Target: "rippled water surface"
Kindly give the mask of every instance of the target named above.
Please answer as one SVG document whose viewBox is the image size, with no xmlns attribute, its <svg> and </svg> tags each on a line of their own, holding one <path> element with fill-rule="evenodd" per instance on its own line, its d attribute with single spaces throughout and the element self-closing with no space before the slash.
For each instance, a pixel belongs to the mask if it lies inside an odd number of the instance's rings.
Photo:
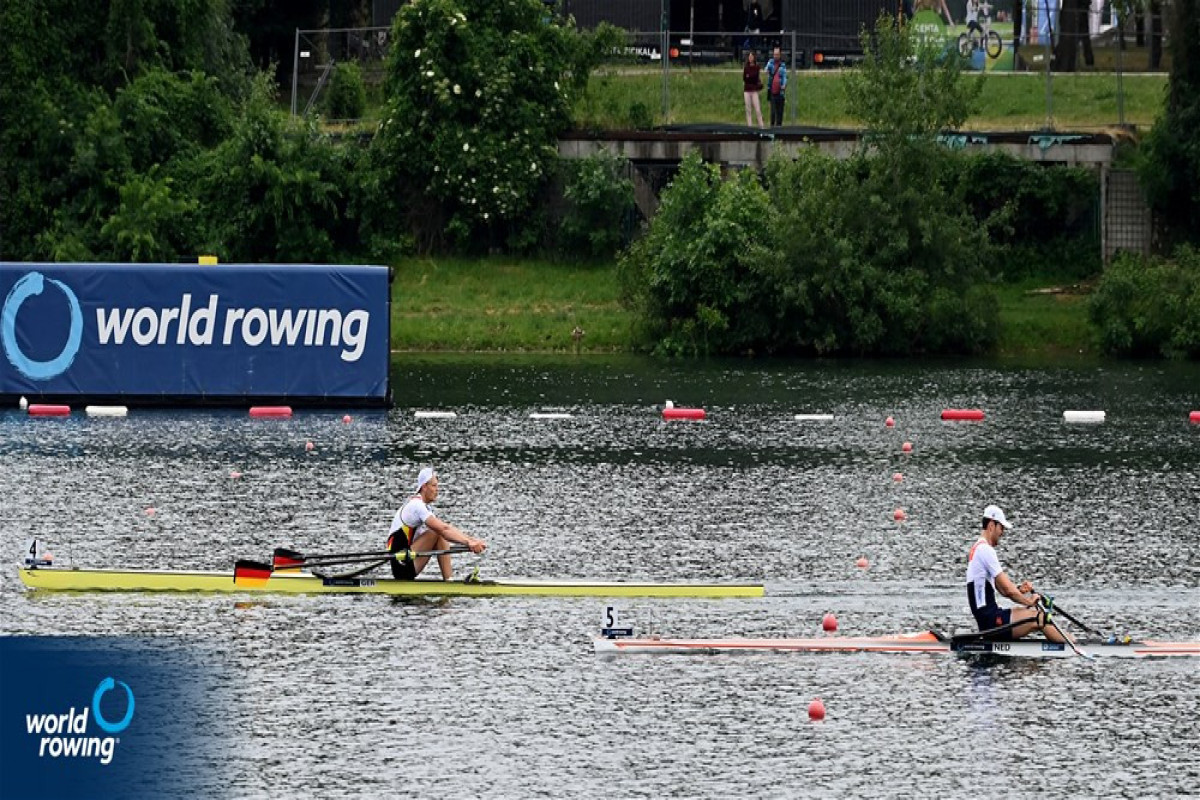
<svg viewBox="0 0 1200 800">
<path fill-rule="evenodd" d="M 1032 581 L 1093 628 L 1159 639 L 1200 640 L 1200 425 L 1188 425 L 1188 411 L 1200 408 L 1200 367 L 1119 365 L 1042 368 L 1010 365 L 655 363 L 631 359 L 406 359 L 395 364 L 396 407 L 389 412 L 300 412 L 290 421 L 252 421 L 243 412 L 135 410 L 128 419 L 31 419 L 13 410 L 0 413 L 0 552 L 13 556 L 0 573 L 0 634 L 170 634 L 205 647 L 238 703 L 198 712 L 221 737 L 224 757 L 210 766 L 209 794 L 236 796 L 590 797 L 1042 794 L 1164 796 L 1200 793 L 1200 662 L 999 662 L 915 655 L 592 656 L 591 643 L 607 605 L 603 599 L 314 597 L 28 593 L 12 565 L 28 536 L 43 537 L 59 560 L 81 565 L 228 569 L 236 557 L 265 557 L 278 544 L 313 550 L 375 549 L 421 464 L 435 464 L 443 482 L 440 515 L 490 542 L 480 573 L 492 577 L 764 581 L 768 597 L 754 600 L 626 600 L 617 609 L 639 632 L 686 636 L 815 636 L 827 611 L 848 635 L 969 627 L 961 578 L 983 505 L 1000 503 L 1017 526 L 1000 547 L 1010 575 Z M 658 412 L 666 398 L 708 409 L 705 423 L 663 423 Z M 983 423 L 944 423 L 938 416 L 944 407 L 982 407 Z M 1105 409 L 1103 425 L 1066 425 L 1066 409 Z M 417 420 L 416 409 L 455 409 L 456 420 Z M 825 701 L 828 719 L 810 723 L 805 708 L 815 696 Z M 530 420 L 531 411 L 570 411 L 571 420 Z M 834 413 L 833 422 L 796 422 L 796 413 Z"/>
</svg>

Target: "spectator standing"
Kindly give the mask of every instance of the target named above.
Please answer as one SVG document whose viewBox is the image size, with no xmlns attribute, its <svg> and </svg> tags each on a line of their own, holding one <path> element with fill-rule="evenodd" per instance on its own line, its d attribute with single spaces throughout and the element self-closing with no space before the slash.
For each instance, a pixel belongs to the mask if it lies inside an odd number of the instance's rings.
<svg viewBox="0 0 1200 800">
<path fill-rule="evenodd" d="M 760 76 L 760 70 L 754 50 L 750 50 L 747 54 L 743 70 L 744 100 L 747 127 L 752 126 L 752 109 L 757 118 L 759 128 L 764 127 L 759 94 L 762 88 Z"/>
<path fill-rule="evenodd" d="M 770 106 L 770 126 L 775 127 L 782 126 L 786 96 L 787 76 L 787 70 L 786 65 L 781 55 L 781 47 L 774 47 L 773 56 L 766 65 L 766 71 L 768 78 L 768 98 Z"/>
</svg>

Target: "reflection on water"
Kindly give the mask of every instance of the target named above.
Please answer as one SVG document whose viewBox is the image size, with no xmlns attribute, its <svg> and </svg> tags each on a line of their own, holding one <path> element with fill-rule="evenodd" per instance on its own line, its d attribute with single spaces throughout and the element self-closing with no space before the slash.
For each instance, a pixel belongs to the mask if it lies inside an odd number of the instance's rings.
<svg viewBox="0 0 1200 800">
<path fill-rule="evenodd" d="M 311 551 L 377 549 L 420 464 L 435 463 L 442 476 L 441 516 L 489 540 L 482 576 L 679 580 L 764 580 L 769 596 L 756 601 L 630 600 L 620 604 L 622 620 L 645 633 L 700 636 L 811 636 L 831 611 L 847 636 L 969 626 L 961 575 L 983 505 L 997 501 L 1017 524 L 1000 552 L 1011 573 L 1055 594 L 1074 616 L 1103 631 L 1169 639 L 1200 639 L 1199 426 L 1187 424 L 1187 411 L 1200 407 L 1200 368 L 1194 365 L 1114 365 L 1039 369 L 995 365 L 664 363 L 628 359 L 405 359 L 396 363 L 397 408 L 386 413 L 300 412 L 290 421 L 251 421 L 238 411 L 136 411 L 126 420 L 34 420 L 0 411 L 0 551 L 16 555 L 29 535 L 43 537 L 59 559 L 85 565 L 229 569 L 237 557 L 265 559 L 277 545 Z M 235 710 L 204 712 L 224 723 L 235 796 L 292 796 L 297 785 L 319 796 L 410 794 L 423 797 L 765 796 L 1014 793 L 1103 786 L 1105 794 L 1168 795 L 1193 792 L 1200 783 L 1200 670 L 1189 662 L 1029 662 L 867 654 L 595 659 L 589 649 L 607 603 L 603 599 L 495 598 L 274 597 L 268 600 L 189 595 L 49 595 L 25 593 L 11 567 L 0 571 L 0 632 L 65 634 L 168 633 L 206 643 L 240 700 Z M 665 399 L 708 409 L 705 423 L 664 423 L 658 411 Z M 945 407 L 982 407 L 983 423 L 943 423 Z M 1066 409 L 1104 409 L 1104 425 L 1066 425 Z M 804 709 L 818 695 L 830 712 L 823 724 L 809 723 Z M 456 419 L 415 420 L 415 408 L 453 408 Z M 569 410 L 573 418 L 530 420 L 543 407 Z M 831 422 L 796 422 L 795 413 L 833 413 Z"/>
</svg>

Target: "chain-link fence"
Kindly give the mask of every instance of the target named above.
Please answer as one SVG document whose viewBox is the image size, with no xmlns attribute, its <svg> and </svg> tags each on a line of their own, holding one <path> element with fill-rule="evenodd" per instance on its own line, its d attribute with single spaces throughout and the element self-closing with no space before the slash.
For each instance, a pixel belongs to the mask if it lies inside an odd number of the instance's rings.
<svg viewBox="0 0 1200 800">
<path fill-rule="evenodd" d="M 1110 0 L 809 0 L 762 4 L 766 17 L 753 17 L 750 10 L 757 0 L 741 0 L 741 9 L 712 15 L 712 8 L 727 9 L 731 2 L 703 5 L 706 13 L 696 16 L 695 3 L 634 0 L 560 0 L 561 8 L 585 29 L 605 21 L 626 26 L 626 47 L 613 52 L 605 68 L 610 74 L 657 75 L 657 98 L 642 97 L 659 124 L 675 121 L 678 104 L 676 79 L 698 70 L 740 72 L 749 52 L 764 67 L 777 47 L 792 77 L 805 72 L 851 67 L 861 56 L 860 33 L 885 12 L 912 25 L 922 39 L 961 59 L 965 68 L 995 74 L 1044 74 L 1045 128 L 1053 128 L 1057 95 L 1075 91 L 1069 80 L 1055 81 L 1071 74 L 1098 73 L 1105 85 L 1100 88 L 1112 107 L 1104 123 L 1121 126 L 1128 124 L 1126 75 L 1169 71 L 1169 0 L 1148 2 L 1143 13 L 1121 19 Z M 382 84 L 390 33 L 389 27 L 296 31 L 291 101 L 292 114 L 304 115 L 320 108 L 321 94 L 339 63 L 357 62 L 368 87 Z M 794 80 L 788 83 L 787 123 L 795 124 L 798 107 Z"/>
</svg>

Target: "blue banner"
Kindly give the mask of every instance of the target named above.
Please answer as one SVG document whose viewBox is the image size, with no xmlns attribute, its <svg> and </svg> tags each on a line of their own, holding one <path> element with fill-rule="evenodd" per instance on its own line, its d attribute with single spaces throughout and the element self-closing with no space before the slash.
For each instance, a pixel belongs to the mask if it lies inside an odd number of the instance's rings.
<svg viewBox="0 0 1200 800">
<path fill-rule="evenodd" d="M 0 636 L 0 798 L 149 798 L 226 795 L 228 786 L 226 771 L 229 709 L 213 654 L 201 654 L 179 640 L 159 639 Z"/>
<path fill-rule="evenodd" d="M 338 401 L 383 403 L 387 401 L 390 346 L 390 292 L 388 267 L 299 265 L 59 264 L 0 263 L 0 396 L 15 397 L 227 402 L 249 399 L 304 400 L 334 404 Z"/>
</svg>

